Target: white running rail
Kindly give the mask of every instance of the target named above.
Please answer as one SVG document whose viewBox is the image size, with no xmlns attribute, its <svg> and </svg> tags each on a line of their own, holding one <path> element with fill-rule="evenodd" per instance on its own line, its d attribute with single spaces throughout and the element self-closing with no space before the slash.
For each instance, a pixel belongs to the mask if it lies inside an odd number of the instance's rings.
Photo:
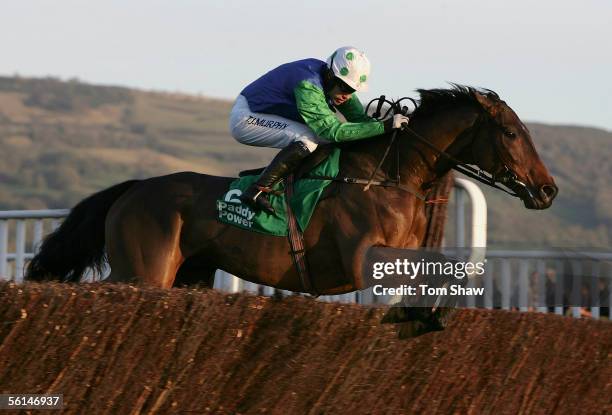
<svg viewBox="0 0 612 415">
<path fill-rule="evenodd" d="M 452 245 L 459 247 L 479 247 L 475 252 L 482 256 L 486 251 L 487 263 L 485 278 L 470 280 L 471 286 L 485 286 L 485 293 L 495 293 L 485 295 L 481 304 L 465 304 L 471 306 L 511 308 L 518 301 L 518 309 L 524 311 L 532 310 L 572 315 L 578 317 L 587 313 L 596 318 L 600 317 L 600 306 L 609 309 L 612 303 L 612 253 L 589 251 L 571 253 L 547 250 L 535 251 L 503 250 L 487 250 L 487 207 L 484 195 L 476 184 L 463 178 L 456 178 L 454 192 L 454 223 Z M 25 266 L 34 255 L 44 236 L 56 228 L 69 213 L 68 209 L 50 210 L 22 210 L 0 211 L 0 279 L 22 282 Z M 551 278 L 557 278 L 556 290 L 560 293 L 563 289 L 561 275 L 568 272 L 579 277 L 565 282 L 571 284 L 571 294 L 574 299 L 588 291 L 587 295 L 596 296 L 597 300 L 588 308 L 562 306 L 563 302 L 553 307 L 530 307 L 529 302 Z M 246 291 L 269 295 L 275 293 L 273 288 L 250 283 L 219 270 L 215 282 L 215 287 L 225 291 L 235 292 Z M 342 295 L 321 297 L 323 301 L 353 302 L 368 303 L 368 299 L 356 292 Z M 495 303 L 493 295 L 497 296 Z"/>
</svg>

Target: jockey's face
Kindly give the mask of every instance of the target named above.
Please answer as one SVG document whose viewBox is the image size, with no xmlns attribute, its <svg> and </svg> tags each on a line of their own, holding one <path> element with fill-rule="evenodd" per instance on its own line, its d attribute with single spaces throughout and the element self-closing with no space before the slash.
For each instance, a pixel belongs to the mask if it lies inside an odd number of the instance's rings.
<svg viewBox="0 0 612 415">
<path fill-rule="evenodd" d="M 334 87 L 331 92 L 330 96 L 335 106 L 336 105 L 340 105 L 349 100 L 352 94 L 339 91 L 337 91 L 337 87 Z"/>
<path fill-rule="evenodd" d="M 340 105 L 349 100 L 351 97 L 351 95 L 356 91 L 339 78 L 335 77 L 334 79 L 333 86 L 330 91 L 329 95 L 334 105 Z"/>
</svg>

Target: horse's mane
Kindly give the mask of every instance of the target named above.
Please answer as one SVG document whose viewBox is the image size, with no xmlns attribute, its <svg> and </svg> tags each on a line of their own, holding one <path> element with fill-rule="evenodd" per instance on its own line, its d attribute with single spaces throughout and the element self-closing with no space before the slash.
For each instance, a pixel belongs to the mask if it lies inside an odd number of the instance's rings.
<svg viewBox="0 0 612 415">
<path fill-rule="evenodd" d="M 483 109 L 481 105 L 476 98 L 475 93 L 479 93 L 488 97 L 494 100 L 501 100 L 496 92 L 485 88 L 478 88 L 452 83 L 452 88 L 422 89 L 416 89 L 420 96 L 417 106 L 410 116 L 410 119 L 430 116 L 442 110 L 458 106 L 466 105 L 471 106 L 480 111 Z M 351 148 L 365 144 L 378 141 L 381 137 L 376 136 L 365 139 L 332 144 L 343 148 Z"/>
<path fill-rule="evenodd" d="M 452 88 L 424 89 L 416 89 L 420 96 L 419 103 L 411 116 L 417 118 L 431 115 L 439 110 L 451 107 L 465 105 L 470 105 L 480 110 L 482 107 L 474 94 L 477 92 L 495 100 L 499 100 L 498 94 L 491 90 L 483 88 L 476 88 L 452 83 Z"/>
</svg>

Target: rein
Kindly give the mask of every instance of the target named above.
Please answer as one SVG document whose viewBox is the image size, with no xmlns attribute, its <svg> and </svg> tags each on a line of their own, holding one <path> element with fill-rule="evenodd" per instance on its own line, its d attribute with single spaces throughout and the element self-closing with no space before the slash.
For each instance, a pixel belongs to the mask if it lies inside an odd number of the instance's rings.
<svg viewBox="0 0 612 415">
<path fill-rule="evenodd" d="M 410 193 L 419 199 L 428 203 L 426 196 L 413 187 L 401 183 L 400 170 L 399 172 L 400 158 L 399 145 L 396 145 L 396 177 L 391 180 L 374 180 L 374 178 L 382 166 L 388 155 L 392 146 L 396 141 L 399 129 L 394 129 L 387 147 L 382 157 L 374 170 L 368 179 L 349 177 L 336 177 L 316 175 L 307 175 L 308 178 L 324 180 L 330 180 L 336 182 L 348 184 L 361 184 L 365 185 L 362 191 L 367 191 L 372 186 L 391 188 L 396 188 Z M 373 101 L 378 101 L 377 108 L 372 117 L 376 119 L 385 119 L 394 108 L 399 108 L 399 104 L 403 100 L 410 99 L 416 107 L 416 102 L 411 98 L 405 97 L 395 102 L 386 100 L 384 94 L 380 98 L 374 99 L 366 106 L 366 113 Z M 386 110 L 385 114 L 381 118 L 381 110 L 384 103 L 388 103 L 392 106 Z M 408 107 L 404 107 L 399 110 L 404 116 L 408 111 Z M 438 203 L 441 201 L 437 200 L 431 203 Z"/>
<path fill-rule="evenodd" d="M 401 129 L 429 148 L 435 153 L 452 163 L 451 168 L 479 182 L 504 192 L 514 197 L 520 197 L 518 190 L 525 192 L 532 196 L 526 185 L 517 179 L 516 175 L 504 163 L 501 175 L 490 174 L 480 168 L 470 165 L 459 160 L 447 152 L 438 148 L 427 139 L 410 128 L 408 124 L 404 124 Z M 369 179 L 349 177 L 337 177 L 313 175 L 307 178 L 326 180 L 349 184 L 364 184 L 364 191 L 368 191 L 371 186 L 390 187 L 397 188 L 411 193 L 419 199 L 428 202 L 425 196 L 413 187 L 401 184 L 399 169 L 399 162 L 400 156 L 399 145 L 396 145 L 396 177 L 392 180 L 379 181 L 374 178 L 382 166 L 396 140 L 399 129 L 395 129 L 392 134 L 388 145 L 384 153 Z M 393 113 L 407 115 L 408 107 L 400 107 L 401 101 L 408 99 L 416 106 L 415 99 L 404 97 L 394 102 L 387 100 L 383 94 L 381 97 L 373 99 L 366 107 L 366 113 L 373 102 L 378 101 L 377 108 L 373 115 L 374 119 L 385 119 L 393 110 Z M 390 106 L 381 118 L 381 109 L 384 102 Z M 495 148 L 498 158 L 501 160 L 497 141 L 495 141 Z M 480 115 L 471 128 L 481 123 L 482 115 Z M 493 119 L 496 125 L 501 128 L 497 121 Z M 510 191 L 500 185 L 507 187 Z M 439 201 L 430 201 L 434 203 Z"/>
<path fill-rule="evenodd" d="M 504 165 L 504 175 L 501 180 L 497 180 L 497 176 L 492 175 L 477 167 L 474 167 L 457 159 L 445 151 L 439 149 L 424 137 L 408 127 L 407 125 L 402 129 L 410 134 L 419 141 L 424 144 L 432 150 L 438 155 L 445 158 L 453 164 L 451 168 L 488 186 L 495 188 L 515 197 L 520 197 L 516 192 L 508 190 L 498 185 L 499 183 L 505 186 L 512 180 L 516 180 L 516 176 Z M 511 174 L 513 176 L 506 176 L 507 174 Z"/>
</svg>

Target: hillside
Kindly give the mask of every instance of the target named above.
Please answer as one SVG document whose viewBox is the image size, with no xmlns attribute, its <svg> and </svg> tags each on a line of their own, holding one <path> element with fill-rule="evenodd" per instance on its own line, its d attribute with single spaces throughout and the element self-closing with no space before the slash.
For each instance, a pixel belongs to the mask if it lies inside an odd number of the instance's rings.
<svg viewBox="0 0 612 415">
<path fill-rule="evenodd" d="M 227 133 L 227 118 L 230 107 L 230 102 L 181 95 L 139 91 L 122 88 L 94 86 L 76 82 L 62 82 L 52 79 L 24 79 L 0 78 L 0 153 L 11 156 L 0 158 L 0 209 L 16 208 L 69 207 L 87 194 L 116 182 L 132 178 L 142 178 L 186 170 L 227 175 L 236 174 L 241 168 L 263 166 L 275 151 L 239 145 Z"/>
<path fill-rule="evenodd" d="M 231 102 L 186 95 L 142 91 L 115 87 L 89 85 L 74 80 L 65 82 L 54 79 L 31 79 L 0 77 L 0 167 L 0 209 L 37 208 L 68 208 L 84 196 L 111 184 L 130 178 L 142 178 L 184 170 L 234 176 L 241 169 L 263 166 L 273 156 L 274 150 L 250 147 L 238 144 L 229 136 L 227 124 Z M 545 211 L 527 211 L 518 200 L 513 200 L 500 193 L 484 189 L 489 203 L 489 238 L 492 244 L 550 244 L 554 245 L 608 247 L 612 244 L 612 185 L 609 179 L 612 175 L 612 132 L 590 128 L 528 123 L 537 148 L 559 185 L 560 193 L 552 208 Z"/>
<path fill-rule="evenodd" d="M 385 309 L 343 304 L 324 303 L 301 297 L 291 297 L 281 300 L 242 294 L 227 295 L 211 290 L 181 289 L 161 290 L 123 285 L 0 284 L 0 393 L 63 393 L 66 414 L 171 413 L 225 414 L 444 413 L 548 414 L 553 413 L 589 414 L 610 413 L 610 392 L 612 336 L 610 322 L 574 319 L 538 313 L 523 313 L 494 310 L 460 310 L 446 330 L 407 340 L 398 340 L 396 326 L 379 324 Z"/>
<path fill-rule="evenodd" d="M 551 244 L 556 246 L 609 248 L 612 244 L 612 163 L 612 132 L 599 129 L 571 126 L 554 126 L 537 123 L 527 123 L 536 147 L 541 157 L 553 176 L 560 190 L 551 208 L 543 211 L 532 211 L 524 209 L 522 201 L 506 197 L 501 193 L 482 187 L 489 205 L 489 228 L 491 241 L 510 245 L 523 244 L 528 241 L 532 244 Z"/>
</svg>

